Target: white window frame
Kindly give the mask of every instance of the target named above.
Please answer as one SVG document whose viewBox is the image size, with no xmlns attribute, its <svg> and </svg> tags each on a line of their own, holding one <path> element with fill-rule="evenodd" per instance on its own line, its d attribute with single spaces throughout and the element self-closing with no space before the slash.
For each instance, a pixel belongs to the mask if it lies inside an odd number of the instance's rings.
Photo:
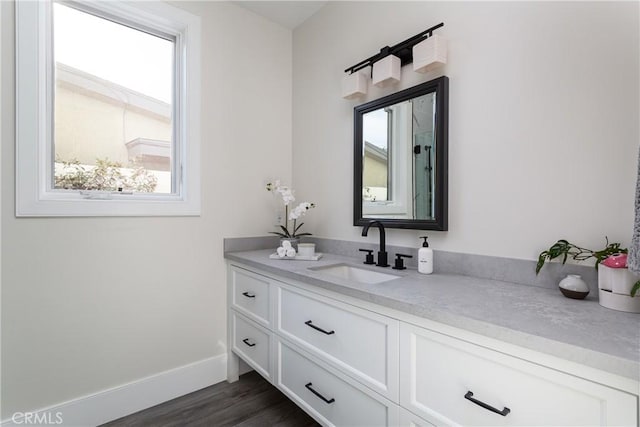
<svg viewBox="0 0 640 427">
<path fill-rule="evenodd" d="M 201 193 L 200 178 L 200 41 L 201 37 L 200 18 L 180 9 L 161 2 L 83 1 L 80 5 L 136 25 L 174 36 L 176 40 L 175 58 L 176 86 L 174 98 L 174 151 L 177 161 L 173 170 L 176 187 L 176 194 L 135 193 L 131 194 L 104 193 L 88 197 L 86 192 L 52 190 L 50 181 L 52 162 L 52 141 L 53 129 L 52 116 L 54 83 L 53 79 L 52 30 L 52 1 L 16 1 L 16 217 L 45 216 L 200 216 Z"/>
</svg>

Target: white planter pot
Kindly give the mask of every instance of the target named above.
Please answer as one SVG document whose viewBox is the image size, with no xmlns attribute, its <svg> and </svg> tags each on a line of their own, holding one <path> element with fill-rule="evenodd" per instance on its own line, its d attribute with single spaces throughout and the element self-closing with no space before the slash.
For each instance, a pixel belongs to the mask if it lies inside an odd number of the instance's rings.
<svg viewBox="0 0 640 427">
<path fill-rule="evenodd" d="M 636 281 L 640 280 L 640 276 L 631 272 L 626 268 L 611 268 L 601 264 L 598 268 L 598 283 L 599 289 L 607 290 L 617 294 L 626 295 L 630 295 L 631 288 L 632 288 Z"/>
<path fill-rule="evenodd" d="M 611 268 L 600 264 L 598 269 L 599 302 L 601 306 L 620 311 L 640 313 L 640 292 L 637 293 L 635 298 L 630 296 L 631 289 L 636 281 L 640 280 L 640 276 L 631 272 L 626 268 Z"/>
</svg>

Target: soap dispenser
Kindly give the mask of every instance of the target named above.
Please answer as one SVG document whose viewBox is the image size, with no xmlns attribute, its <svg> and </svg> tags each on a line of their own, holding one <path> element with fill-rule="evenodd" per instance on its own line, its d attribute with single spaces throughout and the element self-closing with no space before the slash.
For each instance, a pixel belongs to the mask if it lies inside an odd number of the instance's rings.
<svg viewBox="0 0 640 427">
<path fill-rule="evenodd" d="M 423 274 L 429 274 L 433 273 L 433 250 L 429 246 L 428 241 L 427 243 L 428 236 L 421 236 L 424 240 L 422 247 L 418 250 L 418 271 Z"/>
</svg>

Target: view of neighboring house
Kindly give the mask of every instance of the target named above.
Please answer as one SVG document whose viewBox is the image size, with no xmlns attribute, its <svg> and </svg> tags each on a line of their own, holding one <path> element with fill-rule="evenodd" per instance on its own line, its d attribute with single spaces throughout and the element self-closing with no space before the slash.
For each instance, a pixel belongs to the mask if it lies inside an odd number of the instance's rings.
<svg viewBox="0 0 640 427">
<path fill-rule="evenodd" d="M 364 192 L 363 196 L 365 200 L 372 201 L 382 201 L 387 200 L 388 176 L 388 154 L 387 150 L 379 147 L 365 140 L 363 175 L 363 186 Z"/>
<path fill-rule="evenodd" d="M 56 69 L 55 116 L 55 153 L 58 171 L 62 161 L 79 161 L 81 165 L 94 166 L 97 159 L 107 159 L 125 166 L 134 163 L 143 167 L 158 178 L 158 183 L 154 192 L 165 193 L 171 192 L 171 181 L 170 172 L 172 128 L 171 123 L 171 105 L 165 102 L 61 63 L 57 63 Z"/>
</svg>

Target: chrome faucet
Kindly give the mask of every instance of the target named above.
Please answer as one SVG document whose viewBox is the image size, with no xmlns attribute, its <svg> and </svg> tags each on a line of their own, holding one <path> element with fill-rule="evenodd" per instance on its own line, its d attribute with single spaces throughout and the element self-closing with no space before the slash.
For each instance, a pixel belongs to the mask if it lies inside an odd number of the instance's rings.
<svg viewBox="0 0 640 427">
<path fill-rule="evenodd" d="M 385 230 L 383 224 L 379 221 L 375 220 L 371 221 L 365 225 L 362 232 L 362 236 L 367 236 L 370 227 L 376 225 L 379 229 L 379 244 L 378 259 L 376 265 L 382 267 L 389 267 L 387 256 L 385 241 Z"/>
</svg>

